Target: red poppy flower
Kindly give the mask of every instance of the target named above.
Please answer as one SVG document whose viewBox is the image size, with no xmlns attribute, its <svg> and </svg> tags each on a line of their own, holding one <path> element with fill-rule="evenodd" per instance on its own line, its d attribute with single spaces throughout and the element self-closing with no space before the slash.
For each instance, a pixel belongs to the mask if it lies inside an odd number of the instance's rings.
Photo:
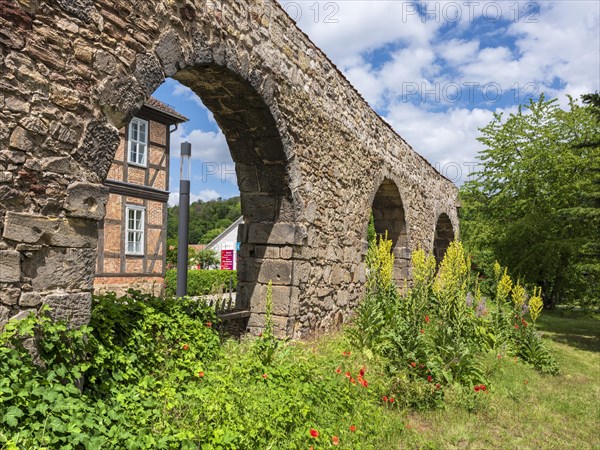
<svg viewBox="0 0 600 450">
<path fill-rule="evenodd" d="M 332 439 L 332 445 L 336 446 L 339 445 L 339 438 L 337 436 L 333 436 Z"/>
<path fill-rule="evenodd" d="M 356 380 L 352 377 L 350 377 L 350 381 L 352 384 L 356 384 Z"/>
<path fill-rule="evenodd" d="M 310 430 L 310 434 L 313 438 L 317 438 L 319 436 L 319 432 L 316 430 L 311 428 Z"/>
<path fill-rule="evenodd" d="M 395 400 L 392 396 L 389 400 L 390 403 L 394 403 Z"/>
<path fill-rule="evenodd" d="M 341 369 L 339 366 L 336 370 L 337 375 L 338 374 L 341 374 Z"/>
<path fill-rule="evenodd" d="M 429 382 L 431 383 L 433 379 L 434 378 L 430 375 L 428 376 L 427 377 L 428 382 Z"/>
<path fill-rule="evenodd" d="M 483 391 L 486 391 L 486 386 L 484 385 L 480 385 L 480 389 Z"/>
<path fill-rule="evenodd" d="M 383 396 L 382 399 L 384 402 L 387 402 L 388 400 L 387 396 Z"/>
<path fill-rule="evenodd" d="M 417 362 L 411 362 L 410 365 L 414 368 L 415 368 L 417 364 L 415 363 Z"/>
<path fill-rule="evenodd" d="M 515 329 L 518 329 L 519 327 L 516 323 L 514 326 Z"/>
<path fill-rule="evenodd" d="M 368 383 L 366 379 L 365 381 L 364 378 L 361 383 L 363 386 L 363 387 L 367 388 L 368 387 Z"/>
<path fill-rule="evenodd" d="M 265 379 L 269 378 L 268 377 L 268 373 L 267 375 L 266 373 L 261 376 Z"/>
<path fill-rule="evenodd" d="M 430 322 L 429 316 L 427 314 L 425 317 L 425 322 L 428 323 Z"/>
<path fill-rule="evenodd" d="M 360 369 L 359 374 L 362 378 L 363 377 L 366 371 L 366 370 L 364 367 Z"/>
<path fill-rule="evenodd" d="M 440 389 L 441 387 L 441 386 L 438 382 L 436 385 L 436 389 Z"/>
<path fill-rule="evenodd" d="M 189 348 L 188 344 L 184 344 L 183 346 L 183 350 L 186 350 L 186 352 Z"/>
<path fill-rule="evenodd" d="M 478 392 L 479 392 L 480 388 L 479 384 L 478 386 L 477 384 L 474 388 L 475 391 Z"/>
<path fill-rule="evenodd" d="M 424 329 L 420 329 L 420 333 L 423 334 L 424 333 Z"/>
<path fill-rule="evenodd" d="M 212 322 L 206 322 L 206 326 L 209 328 L 213 327 L 212 326 Z"/>
<path fill-rule="evenodd" d="M 351 376 L 350 372 L 346 371 L 348 372 L 345 372 L 345 376 L 348 378 L 351 378 Z"/>
<path fill-rule="evenodd" d="M 349 428 L 351 432 L 355 432 L 356 431 L 356 427 L 355 425 L 351 425 Z"/>
<path fill-rule="evenodd" d="M 201 372 L 198 372 L 198 376 L 202 378 L 203 376 L 204 378 L 205 374 L 203 371 L 199 371 Z"/>
</svg>

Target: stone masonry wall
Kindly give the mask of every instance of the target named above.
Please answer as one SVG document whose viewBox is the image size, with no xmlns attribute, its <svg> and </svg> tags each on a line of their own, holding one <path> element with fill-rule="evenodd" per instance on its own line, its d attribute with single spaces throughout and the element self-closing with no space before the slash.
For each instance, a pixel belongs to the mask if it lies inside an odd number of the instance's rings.
<svg viewBox="0 0 600 450">
<path fill-rule="evenodd" d="M 253 310 L 248 326 L 257 331 L 262 325 L 266 284 L 273 280 L 275 322 L 280 333 L 299 337 L 315 330 L 331 328 L 347 318 L 362 295 L 365 280 L 364 259 L 367 224 L 375 195 L 384 179 L 396 185 L 404 211 L 406 252 L 420 245 L 431 251 L 439 215 L 446 213 L 457 236 L 457 191 L 376 114 L 327 58 L 295 25 L 274 0 L 227 0 L 212 2 L 185 0 L 142 1 L 138 0 L 0 0 L 0 322 L 48 303 L 56 316 L 79 324 L 88 320 L 97 241 L 97 221 L 103 217 L 107 191 L 102 185 L 118 144 L 118 131 L 166 77 L 174 77 L 198 93 L 224 131 L 236 166 L 246 224 L 240 228 L 241 251 L 239 301 Z"/>
</svg>

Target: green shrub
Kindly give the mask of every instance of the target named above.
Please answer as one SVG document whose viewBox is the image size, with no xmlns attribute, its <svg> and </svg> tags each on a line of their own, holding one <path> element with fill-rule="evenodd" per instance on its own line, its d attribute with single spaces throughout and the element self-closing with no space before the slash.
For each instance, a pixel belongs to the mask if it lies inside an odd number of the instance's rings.
<svg viewBox="0 0 600 450">
<path fill-rule="evenodd" d="M 362 350 L 368 355 L 378 355 L 384 358 L 390 391 L 406 406 L 420 408 L 442 403 L 445 392 L 463 392 L 465 404 L 474 405 L 473 396 L 487 388 L 486 378 L 481 361 L 488 352 L 493 351 L 519 357 L 544 373 L 558 373 L 556 363 L 535 331 L 535 320 L 540 313 L 542 304 L 539 290 L 535 290 L 528 303 L 525 289 L 518 284 L 514 285 L 506 273 L 497 273 L 493 282 L 494 300 L 488 305 L 481 293 L 478 276 L 472 276 L 470 259 L 459 242 L 452 242 L 436 274 L 435 258 L 419 249 L 412 254 L 413 287 L 402 295 L 392 282 L 393 257 L 389 240 L 381 238 L 371 243 L 367 256 L 368 279 L 365 298 L 359 306 L 352 326 L 347 331 L 347 335 L 354 346 Z M 528 323 L 524 317 L 530 309 L 532 321 Z"/>
<path fill-rule="evenodd" d="M 216 317 L 211 309 L 191 300 L 161 300 L 132 291 L 128 296 L 120 298 L 110 295 L 95 299 L 90 325 L 70 330 L 64 323 L 52 321 L 43 314 L 8 323 L 0 335 L 0 444 L 7 444 L 9 439 L 19 448 L 38 447 L 74 449 L 117 448 L 190 448 L 187 435 L 174 428 L 165 411 L 165 403 L 172 388 L 164 385 L 165 373 L 180 383 L 198 379 L 198 371 L 206 367 L 220 353 L 219 338 L 211 326 Z"/>
<path fill-rule="evenodd" d="M 226 292 L 229 290 L 230 280 L 231 278 L 232 289 L 235 290 L 237 283 L 237 271 L 221 270 L 188 270 L 188 296 L 198 296 Z M 166 287 L 166 296 L 174 296 L 176 292 L 176 287 L 177 269 L 171 269 L 166 271 L 165 281 Z"/>
</svg>

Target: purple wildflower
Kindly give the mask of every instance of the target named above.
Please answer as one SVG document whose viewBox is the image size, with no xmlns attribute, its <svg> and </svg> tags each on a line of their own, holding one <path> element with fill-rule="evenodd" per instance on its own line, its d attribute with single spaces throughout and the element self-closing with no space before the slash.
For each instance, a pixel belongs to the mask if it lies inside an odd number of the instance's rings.
<svg viewBox="0 0 600 450">
<path fill-rule="evenodd" d="M 466 304 L 468 308 L 472 307 L 474 303 L 474 297 L 472 293 L 470 292 L 468 292 L 466 296 Z"/>
<path fill-rule="evenodd" d="M 486 314 L 487 310 L 486 307 L 486 302 L 485 298 L 482 298 L 479 304 L 477 305 L 476 310 L 476 315 L 477 317 L 481 317 Z"/>
</svg>

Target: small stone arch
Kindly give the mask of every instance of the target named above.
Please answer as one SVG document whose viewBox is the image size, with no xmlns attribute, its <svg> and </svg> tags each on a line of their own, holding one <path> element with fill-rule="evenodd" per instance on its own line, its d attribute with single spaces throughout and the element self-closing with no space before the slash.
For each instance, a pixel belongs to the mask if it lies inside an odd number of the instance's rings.
<svg viewBox="0 0 600 450">
<path fill-rule="evenodd" d="M 455 238 L 454 229 L 450 217 L 445 213 L 441 213 L 438 218 L 436 224 L 434 235 L 433 248 L 433 252 L 438 266 L 440 265 L 450 244 Z"/>
<path fill-rule="evenodd" d="M 372 211 L 375 229 L 377 236 L 385 236 L 387 232 L 387 238 L 392 241 L 392 251 L 394 255 L 394 267 L 393 276 L 398 287 L 402 288 L 409 279 L 410 255 L 408 234 L 408 230 L 404 206 L 399 190 L 395 182 L 386 177 L 379 186 L 373 199 L 372 206 Z"/>
</svg>

